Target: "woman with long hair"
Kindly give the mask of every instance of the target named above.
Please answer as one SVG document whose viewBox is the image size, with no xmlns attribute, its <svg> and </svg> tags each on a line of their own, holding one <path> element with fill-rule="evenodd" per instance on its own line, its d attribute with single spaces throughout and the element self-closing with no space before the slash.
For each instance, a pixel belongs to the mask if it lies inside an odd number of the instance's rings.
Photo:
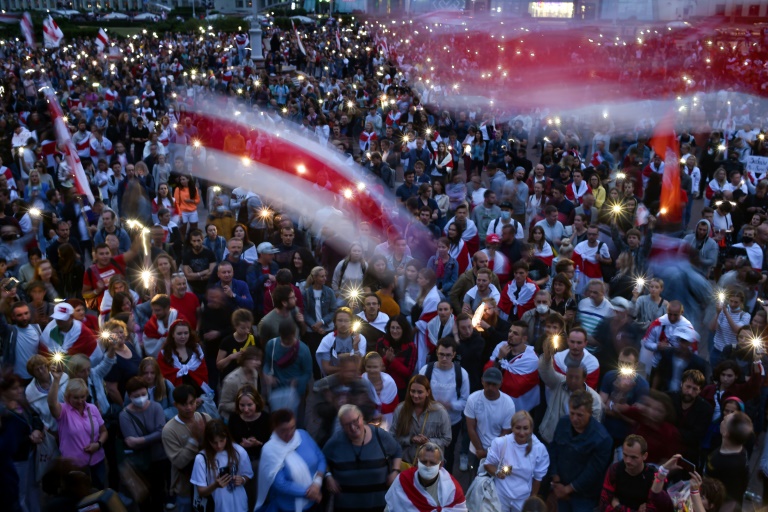
<svg viewBox="0 0 768 512">
<path fill-rule="evenodd" d="M 551 267 L 555 255 L 552 246 L 546 239 L 543 227 L 537 225 L 532 228 L 528 242 L 533 248 L 533 256 L 544 262 L 547 267 Z"/>
<path fill-rule="evenodd" d="M 248 231 L 247 227 L 241 223 L 236 223 L 230 237 L 240 239 L 243 243 L 242 259 L 246 260 L 250 264 L 254 264 L 258 258 L 258 255 L 255 244 L 249 240 Z M 224 249 L 223 258 L 226 258 L 228 254 L 228 249 Z"/>
<path fill-rule="evenodd" d="M 182 384 L 189 384 L 199 390 L 201 389 L 206 392 L 210 389 L 208 385 L 208 372 L 202 348 L 197 334 L 191 327 L 188 321 L 178 318 L 169 328 L 166 340 L 157 358 L 162 375 L 176 387 Z"/>
<path fill-rule="evenodd" d="M 437 288 L 435 274 L 431 269 L 425 268 L 419 271 L 417 282 L 421 288 L 421 292 L 412 310 L 412 320 L 416 318 L 415 311 L 419 312 L 418 318 L 415 322 L 415 340 L 417 348 L 417 368 L 421 368 L 426 362 L 428 351 L 428 340 L 427 325 L 437 314 L 437 306 L 443 298 Z"/>
<path fill-rule="evenodd" d="M 418 271 L 422 268 L 420 262 L 414 258 L 406 264 L 404 274 L 398 277 L 397 282 L 398 302 L 401 312 L 406 318 L 410 318 L 412 307 L 415 305 L 420 293 L 420 288 L 417 281 L 418 275 Z"/>
<path fill-rule="evenodd" d="M 628 300 L 632 300 L 633 292 L 636 286 L 635 267 L 635 260 L 631 253 L 627 252 L 623 252 L 618 257 L 616 261 L 616 273 L 610 282 L 610 298 L 618 297 L 622 297 Z"/>
<path fill-rule="evenodd" d="M 331 286 L 337 298 L 337 306 L 342 306 L 347 305 L 350 301 L 352 292 L 356 290 L 358 294 L 362 292 L 362 286 L 363 278 L 367 272 L 368 266 L 364 259 L 364 253 L 362 245 L 357 242 L 353 242 L 350 246 L 348 255 L 341 261 L 337 264 L 333 273 L 332 282 Z"/>
<path fill-rule="evenodd" d="M 602 184 L 599 174 L 594 173 L 589 176 L 588 181 L 590 187 L 593 195 L 595 199 L 595 205 L 599 210 L 605 202 L 607 196 L 606 191 Z"/>
<path fill-rule="evenodd" d="M 228 426 L 234 441 L 245 449 L 254 468 L 258 467 L 263 445 L 268 441 L 272 433 L 271 417 L 269 413 L 264 411 L 265 403 L 257 389 L 250 385 L 246 385 L 237 390 L 234 402 L 235 408 L 229 419 Z M 245 487 L 249 502 L 249 510 L 253 510 L 256 496 L 256 480 L 253 478 L 252 482 L 248 482 Z"/>
<path fill-rule="evenodd" d="M 149 298 L 153 297 L 158 294 L 171 295 L 173 290 L 172 285 L 172 276 L 177 273 L 177 268 L 175 260 L 166 253 L 160 253 L 155 259 L 152 264 L 153 276 L 151 288 L 149 291 Z"/>
<path fill-rule="evenodd" d="M 471 256 L 467 247 L 462 237 L 463 230 L 455 221 L 448 226 L 446 237 L 449 243 L 449 253 L 452 258 L 458 262 L 458 275 L 463 274 L 471 265 Z"/>
<path fill-rule="evenodd" d="M 458 278 L 459 270 L 459 265 L 455 258 L 452 257 L 450 253 L 451 241 L 446 237 L 440 237 L 437 241 L 437 251 L 435 255 L 431 256 L 427 263 L 427 267 L 433 270 L 436 276 L 438 289 L 447 296 Z"/>
<path fill-rule="evenodd" d="M 573 283 L 564 273 L 558 273 L 552 280 L 551 290 L 552 300 L 550 308 L 553 311 L 565 316 L 567 309 L 576 305 L 573 295 L 572 286 L 573 288 Z"/>
<path fill-rule="evenodd" d="M 321 266 L 317 266 L 311 269 L 306 281 L 306 286 L 302 288 L 302 296 L 305 307 L 305 322 L 308 328 L 307 332 L 302 336 L 302 340 L 306 343 L 312 352 L 316 351 L 323 337 L 334 329 L 333 317 L 336 306 L 336 298 L 334 292 L 327 284 L 327 270 Z M 316 378 L 320 376 L 319 366 L 313 365 Z"/>
<path fill-rule="evenodd" d="M 484 140 L 482 132 L 479 129 L 475 134 L 474 138 L 472 139 L 470 151 L 471 157 L 471 161 L 470 172 L 475 171 L 479 174 L 482 172 L 484 164 L 486 144 Z"/>
<path fill-rule="evenodd" d="M 438 402 L 434 400 L 429 379 L 423 375 L 415 375 L 410 379 L 404 401 L 397 406 L 393 414 L 392 423 L 389 430 L 395 437 L 402 449 L 402 460 L 409 463 L 413 462 L 419 447 L 428 442 L 432 442 L 438 445 L 443 451 L 451 443 L 451 423 L 446 409 Z"/>
<path fill-rule="evenodd" d="M 648 294 L 643 294 L 643 287 L 638 283 L 633 287 L 632 294 L 632 300 L 635 304 L 635 323 L 644 330 L 655 320 L 666 314 L 668 305 L 668 301 L 661 297 L 664 287 L 663 279 L 655 278 L 651 278 L 647 283 Z"/>
<path fill-rule="evenodd" d="M 202 450 L 195 458 L 190 483 L 196 486 L 196 490 L 200 497 L 213 499 L 216 510 L 231 512 L 248 512 L 248 499 L 245 487 L 249 481 L 253 479 L 254 475 L 249 456 L 245 449 L 239 445 L 235 444 L 227 426 L 220 420 L 212 420 L 206 424 L 204 433 Z"/>
<path fill-rule="evenodd" d="M 178 181 L 179 185 L 174 191 L 174 199 L 177 207 L 181 214 L 181 222 L 179 226 L 182 238 L 186 240 L 186 233 L 198 228 L 198 217 L 197 208 L 200 201 L 201 194 L 196 185 L 194 178 L 190 175 L 180 175 Z"/>
<path fill-rule="evenodd" d="M 372 351 L 367 353 L 362 362 L 362 378 L 370 382 L 376 392 L 375 396 L 379 421 L 379 427 L 386 430 L 391 423 L 393 413 L 399 402 L 398 387 L 393 378 L 384 371 L 384 362 L 382 357 L 378 352 Z"/>
<path fill-rule="evenodd" d="M 77 256 L 76 252 L 71 244 L 66 243 L 59 246 L 57 249 L 59 259 L 58 268 L 60 275 L 59 285 L 62 297 L 75 298 L 82 298 L 82 286 L 85 269 Z"/>
<path fill-rule="evenodd" d="M 387 270 L 387 260 L 385 256 L 381 254 L 376 254 L 369 259 L 367 271 L 365 273 L 363 277 L 362 286 L 364 293 L 377 293 L 382 287 L 382 280 Z"/>
<path fill-rule="evenodd" d="M 142 379 L 147 386 L 150 399 L 160 404 L 163 410 L 166 421 L 172 419 L 178 412 L 174 404 L 172 393 L 175 388 L 171 382 L 164 378 L 156 359 L 151 357 L 145 357 L 140 362 L 137 376 Z"/>
<path fill-rule="evenodd" d="M 46 291 L 46 300 L 53 301 L 57 298 L 61 298 L 60 282 L 57 273 L 50 260 L 43 259 L 36 264 L 33 280 L 38 281 L 43 283 Z"/>
<path fill-rule="evenodd" d="M 293 283 L 302 290 L 304 290 L 304 286 L 312 271 L 313 272 L 317 265 L 316 260 L 309 249 L 300 246 L 294 253 L 288 268 L 291 272 L 293 277 Z"/>
<path fill-rule="evenodd" d="M 440 212 L 440 217 L 446 218 L 450 205 L 450 200 L 448 196 L 445 192 L 445 186 L 437 179 L 432 185 L 432 198 L 437 205 Z"/>
<path fill-rule="evenodd" d="M 519 512 L 528 498 L 538 494 L 541 483 L 549 468 L 549 457 L 546 447 L 534 434 L 534 422 L 532 416 L 526 411 L 517 411 L 512 418 L 512 433 L 494 439 L 488 451 L 484 467 L 488 474 L 494 477 L 496 490 L 499 497 L 502 512 Z"/>
<path fill-rule="evenodd" d="M 180 211 L 174 197 L 170 191 L 170 187 L 168 183 L 162 183 L 157 185 L 157 194 L 152 203 L 152 218 L 154 223 L 158 223 L 158 214 L 159 210 L 164 208 L 169 210 L 171 213 L 171 222 L 179 224 L 180 220 Z"/>
<path fill-rule="evenodd" d="M 139 349 L 130 342 L 128 337 L 129 333 L 126 323 L 115 319 L 111 319 L 103 325 L 102 333 L 97 342 L 104 353 L 112 352 L 116 361 L 111 369 L 103 378 L 107 393 L 111 402 L 122 406 L 127 381 L 138 374 L 141 357 Z"/>
<path fill-rule="evenodd" d="M 439 142 L 437 148 L 437 150 L 434 156 L 435 169 L 432 174 L 436 179 L 445 180 L 450 176 L 450 174 L 454 169 L 452 154 L 448 150 L 446 144 L 443 142 Z"/>
<path fill-rule="evenodd" d="M 139 295 L 129 287 L 126 278 L 119 274 L 115 274 L 110 279 L 107 290 L 105 290 L 101 303 L 99 307 L 100 312 L 99 321 L 102 324 L 109 319 L 110 313 L 113 306 L 114 298 L 118 293 L 128 294 L 131 298 L 134 305 L 140 301 Z"/>
<path fill-rule="evenodd" d="M 383 359 L 384 369 L 394 380 L 397 386 L 400 400 L 404 398 L 407 385 L 410 378 L 416 370 L 417 354 L 416 346 L 413 341 L 413 336 L 411 326 L 402 315 L 390 318 L 385 328 L 385 334 L 376 343 L 375 350 Z"/>
<path fill-rule="evenodd" d="M 233 413 L 237 411 L 237 407 L 235 401 L 239 390 L 245 386 L 253 387 L 255 389 L 259 390 L 259 376 L 263 361 L 263 351 L 260 347 L 250 346 L 238 353 L 237 361 L 238 367 L 227 375 L 222 382 L 218 409 L 220 414 L 225 421 L 228 421 Z"/>
</svg>

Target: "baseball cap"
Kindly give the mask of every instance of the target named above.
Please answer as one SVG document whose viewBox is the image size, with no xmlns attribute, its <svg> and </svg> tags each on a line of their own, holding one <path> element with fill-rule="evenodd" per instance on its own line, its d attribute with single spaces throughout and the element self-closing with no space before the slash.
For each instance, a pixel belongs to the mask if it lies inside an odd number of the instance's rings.
<svg viewBox="0 0 768 512">
<path fill-rule="evenodd" d="M 261 242 L 257 247 L 257 253 L 259 254 L 263 253 L 268 254 L 275 254 L 279 253 L 279 250 L 273 246 L 270 242 Z"/>
<path fill-rule="evenodd" d="M 499 206 L 501 209 L 505 209 L 504 208 L 512 210 L 513 208 L 513 206 L 511 202 L 505 201 L 506 202 L 502 202 Z"/>
<path fill-rule="evenodd" d="M 500 243 L 500 238 L 496 233 L 487 235 L 485 240 L 487 244 Z"/>
<path fill-rule="evenodd" d="M 483 373 L 482 377 L 482 381 L 491 384 L 495 384 L 500 385 L 502 382 L 502 373 L 498 368 L 494 367 L 490 367 Z"/>
<path fill-rule="evenodd" d="M 74 308 L 70 304 L 64 303 L 60 303 L 55 306 L 53 314 L 52 313 L 51 318 L 55 320 L 60 320 L 64 321 L 69 320 L 74 312 Z"/>
</svg>

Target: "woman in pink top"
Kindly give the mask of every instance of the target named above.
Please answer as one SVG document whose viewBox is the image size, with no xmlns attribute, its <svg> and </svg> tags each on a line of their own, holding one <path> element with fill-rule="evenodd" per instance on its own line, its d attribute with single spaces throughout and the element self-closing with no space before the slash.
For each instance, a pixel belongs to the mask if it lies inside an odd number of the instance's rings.
<svg viewBox="0 0 768 512">
<path fill-rule="evenodd" d="M 63 458 L 70 460 L 90 473 L 93 486 L 99 489 L 105 488 L 106 476 L 105 456 L 103 445 L 107 438 L 107 430 L 98 408 L 94 405 L 86 402 L 87 390 L 85 382 L 81 379 L 70 379 L 64 395 L 65 402 L 61 404 L 57 400 L 60 381 L 63 373 L 61 365 L 57 365 L 52 368 L 53 380 L 48 395 L 48 403 L 52 416 L 57 420 L 59 436 L 59 446 Z"/>
</svg>

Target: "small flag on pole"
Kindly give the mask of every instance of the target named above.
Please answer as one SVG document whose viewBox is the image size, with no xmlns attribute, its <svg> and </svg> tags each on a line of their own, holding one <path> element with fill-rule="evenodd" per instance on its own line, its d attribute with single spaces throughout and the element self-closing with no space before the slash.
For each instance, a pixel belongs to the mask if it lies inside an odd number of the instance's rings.
<svg viewBox="0 0 768 512">
<path fill-rule="evenodd" d="M 109 38 L 103 28 L 100 28 L 95 42 L 99 52 L 103 52 L 106 47 L 109 46 Z"/>
<path fill-rule="evenodd" d="M 35 43 L 33 33 L 33 26 L 31 16 L 27 11 L 22 16 L 20 22 L 20 26 L 22 33 L 25 38 L 27 44 L 31 49 L 35 49 Z"/>
</svg>

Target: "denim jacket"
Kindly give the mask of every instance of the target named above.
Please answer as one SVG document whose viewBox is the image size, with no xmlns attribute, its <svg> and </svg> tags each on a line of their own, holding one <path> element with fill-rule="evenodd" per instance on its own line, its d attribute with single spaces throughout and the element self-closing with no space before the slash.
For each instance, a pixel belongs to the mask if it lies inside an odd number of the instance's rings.
<svg viewBox="0 0 768 512">
<path fill-rule="evenodd" d="M 332 289 L 327 286 L 323 286 L 321 298 L 321 309 L 322 319 L 315 318 L 315 298 L 312 287 L 307 286 L 302 292 L 304 303 L 304 313 L 306 324 L 310 326 L 314 325 L 318 320 L 322 320 L 324 324 L 324 330 L 329 331 L 333 329 L 332 321 L 336 303 L 335 295 Z"/>
</svg>

